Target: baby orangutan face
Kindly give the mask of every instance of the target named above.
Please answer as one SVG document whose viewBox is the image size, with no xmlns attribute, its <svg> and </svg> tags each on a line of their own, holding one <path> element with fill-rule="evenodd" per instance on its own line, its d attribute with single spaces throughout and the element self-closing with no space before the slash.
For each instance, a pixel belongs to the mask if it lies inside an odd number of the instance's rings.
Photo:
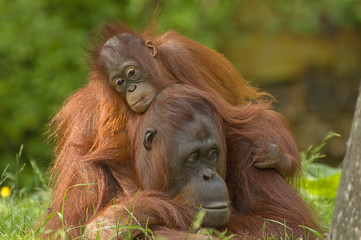
<svg viewBox="0 0 361 240">
<path fill-rule="evenodd" d="M 128 105 L 134 112 L 141 113 L 145 112 L 149 107 L 158 90 L 152 83 L 152 79 L 156 74 L 156 60 L 151 55 L 148 48 L 144 45 L 140 39 L 134 35 L 129 33 L 123 33 L 110 38 L 103 46 L 100 53 L 100 60 L 103 66 L 110 84 L 113 89 L 124 97 Z M 140 63 L 142 58 L 144 62 Z M 148 68 L 143 65 L 147 64 Z M 148 43 L 149 46 L 152 43 Z"/>
</svg>

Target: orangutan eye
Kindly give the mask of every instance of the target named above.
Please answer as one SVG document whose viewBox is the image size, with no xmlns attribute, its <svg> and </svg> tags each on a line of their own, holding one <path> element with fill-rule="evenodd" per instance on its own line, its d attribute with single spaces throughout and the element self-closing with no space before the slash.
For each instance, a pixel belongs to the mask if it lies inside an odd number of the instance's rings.
<svg viewBox="0 0 361 240">
<path fill-rule="evenodd" d="M 199 156 L 199 154 L 198 153 L 194 153 L 188 157 L 187 162 L 190 163 L 194 163 L 198 160 Z"/>
<path fill-rule="evenodd" d="M 134 68 L 130 68 L 126 71 L 128 72 L 126 73 L 128 78 L 133 77 L 136 73 L 136 69 Z"/>
<path fill-rule="evenodd" d="M 218 155 L 218 151 L 215 149 L 214 149 L 210 151 L 207 156 L 208 160 L 212 163 L 215 163 L 217 160 Z"/>
<path fill-rule="evenodd" d="M 123 85 L 125 81 L 122 79 L 120 78 L 118 78 L 114 80 L 114 84 L 117 86 L 122 86 Z"/>
<path fill-rule="evenodd" d="M 211 159 L 217 157 L 217 153 L 218 155 L 217 150 L 213 149 L 215 150 L 211 150 L 208 154 L 208 158 Z"/>
</svg>

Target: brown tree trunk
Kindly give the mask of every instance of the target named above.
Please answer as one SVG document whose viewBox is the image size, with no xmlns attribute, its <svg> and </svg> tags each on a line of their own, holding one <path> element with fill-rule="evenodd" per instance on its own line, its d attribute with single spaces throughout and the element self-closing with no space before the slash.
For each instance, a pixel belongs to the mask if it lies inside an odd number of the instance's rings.
<svg viewBox="0 0 361 240">
<path fill-rule="evenodd" d="M 361 240 L 361 86 L 360 84 L 359 95 L 356 106 L 350 137 L 348 143 L 347 151 L 343 163 L 343 169 L 337 193 L 330 234 L 328 239 L 337 240 Z"/>
</svg>

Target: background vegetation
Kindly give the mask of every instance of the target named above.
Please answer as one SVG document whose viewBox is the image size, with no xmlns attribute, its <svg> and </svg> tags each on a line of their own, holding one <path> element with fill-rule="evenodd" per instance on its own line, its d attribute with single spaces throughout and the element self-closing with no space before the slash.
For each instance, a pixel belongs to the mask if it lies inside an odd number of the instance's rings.
<svg viewBox="0 0 361 240">
<path fill-rule="evenodd" d="M 3 222 L 3 216 L 10 218 L 9 212 L 16 211 L 20 221 L 27 222 L 24 216 L 30 216 L 30 223 L 35 219 L 18 208 L 24 201 L 29 205 L 42 202 L 47 191 L 38 191 L 46 186 L 46 179 L 43 175 L 53 158 L 51 152 L 53 145 L 46 142 L 46 124 L 68 96 L 86 82 L 87 75 L 86 52 L 95 29 L 102 24 L 117 20 L 129 25 L 138 30 L 144 29 L 151 18 L 158 1 L 154 0 L 112 0 L 104 1 L 90 0 L 64 1 L 46 0 L 18 0 L 10 1 L 0 0 L 0 174 L 6 172 L 0 180 L 0 186 L 11 186 L 12 193 L 17 196 L 18 205 L 14 208 L 9 207 L 9 198 L 2 198 L 0 204 L 0 235 L 10 231 L 24 231 L 24 227 Z M 353 82 L 358 82 L 360 78 L 361 48 L 359 43 L 361 28 L 361 2 L 357 0 L 297 0 L 293 1 L 283 0 L 270 1 L 264 0 L 187 0 L 183 1 L 164 1 L 163 13 L 159 18 L 159 32 L 174 29 L 189 37 L 226 54 L 249 80 L 281 98 L 294 88 L 298 91 L 307 90 L 302 96 L 306 96 L 305 104 L 286 99 L 279 104 L 279 109 L 290 118 L 292 124 L 297 125 L 296 119 L 300 119 L 293 109 L 301 108 L 316 112 L 321 109 L 333 110 L 332 106 L 339 106 L 338 99 L 350 99 L 351 107 L 346 103 L 337 109 L 335 119 L 342 117 L 345 109 L 353 111 L 352 98 L 357 88 L 353 88 Z M 304 194 L 312 199 L 334 199 L 333 190 L 322 192 L 323 186 L 337 186 L 337 181 L 333 176 L 321 185 L 314 184 L 318 178 L 327 178 L 339 173 L 322 166 L 312 165 L 312 169 L 322 175 L 308 174 L 304 188 L 315 189 Z M 327 125 L 315 125 L 315 129 L 308 130 L 313 134 L 305 134 L 305 129 L 296 130 L 297 139 L 302 139 L 301 150 L 312 144 L 317 145 L 322 138 L 312 139 L 314 135 L 325 136 L 329 130 L 343 132 L 338 144 L 331 144 L 332 149 L 339 149 L 335 146 L 343 145 L 348 135 L 348 129 L 334 129 Z M 302 56 L 305 51 L 314 52 L 318 49 L 320 38 L 322 38 L 321 47 L 325 42 L 332 49 L 340 49 L 337 53 L 326 51 L 310 57 L 294 60 L 292 56 Z M 284 48 L 272 49 L 269 39 L 280 42 Z M 299 42 L 311 42 L 306 48 L 300 48 L 302 53 L 296 52 Z M 312 79 L 304 86 L 289 79 L 306 79 Z M 15 155 L 24 144 L 23 156 L 18 160 Z M 330 103 L 340 88 L 343 92 L 336 101 Z M 301 121 L 310 126 L 314 123 L 310 118 L 306 119 Z M 311 116 L 315 112 L 300 111 L 305 116 Z M 330 96 L 314 90 L 329 90 Z M 343 155 L 342 148 L 336 154 L 340 160 Z M 279 92 L 279 86 L 286 86 L 286 92 Z M 278 64 L 277 58 L 281 58 L 287 65 Z M 347 82 L 345 89 L 336 84 Z M 320 111 L 323 116 L 330 118 L 326 111 Z M 285 38 L 289 40 L 291 35 L 294 40 L 283 42 Z M 348 126 L 349 122 L 346 118 L 344 125 Z M 290 107 L 285 106 L 285 102 L 290 102 Z M 263 49 L 258 54 L 255 49 Z M 263 48 L 268 43 L 270 48 Z"/>
</svg>

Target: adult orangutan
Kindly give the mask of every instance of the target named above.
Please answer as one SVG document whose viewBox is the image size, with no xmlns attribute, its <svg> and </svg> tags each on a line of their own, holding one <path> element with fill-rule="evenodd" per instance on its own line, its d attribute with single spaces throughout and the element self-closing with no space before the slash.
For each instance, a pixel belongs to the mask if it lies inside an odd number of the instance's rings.
<svg viewBox="0 0 361 240">
<path fill-rule="evenodd" d="M 72 95 L 54 118 L 51 124 L 54 128 L 54 135 L 58 141 L 55 151 L 57 157 L 51 172 L 56 180 L 53 192 L 53 199 L 49 212 L 63 212 L 63 222 L 55 216 L 48 222 L 44 228 L 56 230 L 65 227 L 72 238 L 80 235 L 82 226 L 119 194 L 125 192 L 127 188 L 133 189 L 135 172 L 132 157 L 128 147 L 129 141 L 126 126 L 130 112 L 142 113 L 147 110 L 157 92 L 171 83 L 181 82 L 207 92 L 232 104 L 244 104 L 247 100 L 256 101 L 266 94 L 259 93 L 245 82 L 229 61 L 220 54 L 176 33 L 167 33 L 159 37 L 154 37 L 148 32 L 140 35 L 127 28 L 117 25 L 105 26 L 104 40 L 95 49 L 92 54 L 92 66 L 88 84 Z M 301 166 L 297 151 L 288 151 L 290 143 L 259 138 L 254 145 L 264 150 L 253 155 L 259 168 L 276 168 L 284 177 L 292 177 Z M 270 128 L 265 132 L 274 133 Z M 267 148 L 261 147 L 267 144 Z"/>
<path fill-rule="evenodd" d="M 235 107 L 218 98 L 213 98 L 209 94 L 184 85 L 177 84 L 168 87 L 161 91 L 147 112 L 142 115 L 131 114 L 128 123 L 129 134 L 131 141 L 131 150 L 134 154 L 135 167 L 137 179 L 135 188 L 118 195 L 112 203 L 98 214 L 88 225 L 86 234 L 90 240 L 98 236 L 108 239 L 113 237 L 120 239 L 126 230 L 117 228 L 117 223 L 123 225 L 129 217 L 124 208 L 132 209 L 132 214 L 142 226 L 147 225 L 156 236 L 166 236 L 172 239 L 184 239 L 190 226 L 192 218 L 200 207 L 205 211 L 202 227 L 212 227 L 222 231 L 227 227 L 228 233 L 237 235 L 234 239 L 259 239 L 264 235 L 263 226 L 268 235 L 272 234 L 280 238 L 284 237 L 285 229 L 281 224 L 285 223 L 287 227 L 286 234 L 315 240 L 315 235 L 299 225 L 303 225 L 320 231 L 320 227 L 315 221 L 310 210 L 288 183 L 273 169 L 260 169 L 255 167 L 253 156 L 260 146 L 254 143 L 262 139 L 269 140 L 273 137 L 277 144 L 281 141 L 287 141 L 292 145 L 292 137 L 289 132 L 284 131 L 284 124 L 276 113 L 268 109 L 268 105 L 256 104 Z M 202 239 L 207 236 L 190 234 L 189 238 Z M 269 135 L 269 128 L 273 129 L 275 135 Z M 134 232 L 131 237 L 135 237 L 142 232 Z M 265 140 L 262 148 L 268 148 Z M 139 187 L 140 194 L 134 195 Z"/>
</svg>

